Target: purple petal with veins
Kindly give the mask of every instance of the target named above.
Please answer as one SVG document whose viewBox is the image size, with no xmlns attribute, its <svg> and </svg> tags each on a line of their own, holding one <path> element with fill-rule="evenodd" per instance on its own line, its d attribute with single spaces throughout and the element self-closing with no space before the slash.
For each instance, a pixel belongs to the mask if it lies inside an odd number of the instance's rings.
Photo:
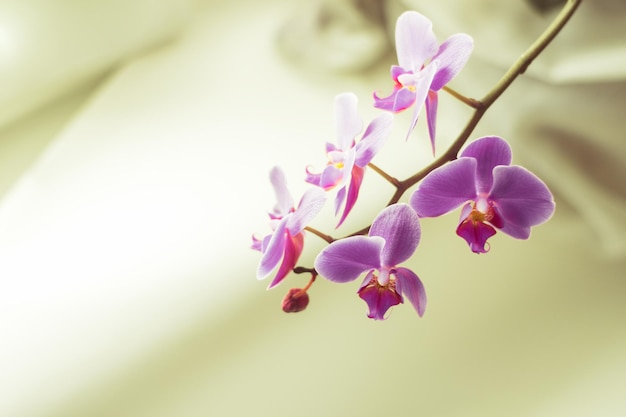
<svg viewBox="0 0 626 417">
<path fill-rule="evenodd" d="M 493 170 L 496 166 L 503 165 L 510 165 L 512 157 L 511 148 L 505 140 L 499 137 L 493 136 L 489 136 L 480 138 L 469 144 L 460 155 L 462 157 L 469 157 L 473 158 L 477 161 L 476 176 L 476 188 L 478 193 L 488 193 L 492 187 L 493 181 Z"/>
<path fill-rule="evenodd" d="M 395 268 L 395 274 L 397 282 L 396 287 L 397 291 L 410 301 L 420 317 L 424 314 L 427 302 L 427 300 L 424 286 L 419 278 L 414 272 L 409 269 L 401 267 Z"/>
<path fill-rule="evenodd" d="M 360 236 L 354 236 L 336 241 L 324 248 L 317 256 L 314 263 L 314 267 L 322 276 L 331 281 L 340 283 L 352 281 L 359 277 L 363 272 L 380 268 L 380 253 L 385 242 L 382 238 L 378 237 Z"/>
<path fill-rule="evenodd" d="M 413 209 L 405 204 L 395 204 L 388 207 L 379 214 L 372 224 L 369 233 L 370 236 L 379 236 L 385 239 L 385 245 L 381 254 L 381 261 L 383 265 L 391 267 L 401 263 L 409 259 L 416 249 L 420 240 L 421 230 L 417 215 Z"/>
<path fill-rule="evenodd" d="M 418 188 L 413 194 L 410 199 L 411 206 L 417 213 L 421 217 L 436 217 L 449 212 L 457 208 L 464 203 L 468 201 L 476 198 L 475 176 L 477 163 L 474 158 L 460 158 L 434 170 L 423 179 Z"/>
<path fill-rule="evenodd" d="M 473 48 L 473 40 L 469 35 L 463 34 L 457 34 L 452 36 L 442 43 L 437 54 L 431 59 L 439 62 L 439 68 L 431 85 L 431 90 L 438 91 L 446 84 L 452 80 L 461 70 L 465 65 L 471 55 Z"/>
<path fill-rule="evenodd" d="M 288 217 L 287 228 L 293 236 L 301 232 L 305 226 L 317 216 L 322 209 L 326 199 L 325 193 L 320 188 L 309 188 L 303 195 L 296 210 Z"/>
<path fill-rule="evenodd" d="M 530 227 L 541 224 L 550 219 L 554 212 L 555 206 L 552 194 L 543 182 L 528 170 L 518 166 L 499 166 L 494 169 L 494 180 L 490 195 L 504 221 L 502 231 L 516 238 L 527 239 L 530 233 Z"/>
<path fill-rule="evenodd" d="M 368 126 L 361 140 L 356 144 L 355 151 L 355 164 L 360 167 L 365 167 L 381 149 L 385 142 L 391 131 L 393 120 L 393 116 L 388 113 L 383 113 L 373 120 Z"/>
</svg>

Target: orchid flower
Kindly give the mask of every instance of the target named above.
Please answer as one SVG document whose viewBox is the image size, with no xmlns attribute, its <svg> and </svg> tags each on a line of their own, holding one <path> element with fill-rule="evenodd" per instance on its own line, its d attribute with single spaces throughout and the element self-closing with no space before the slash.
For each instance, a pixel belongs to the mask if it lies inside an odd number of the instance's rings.
<svg viewBox="0 0 626 417">
<path fill-rule="evenodd" d="M 531 227 L 547 221 L 553 214 L 555 207 L 553 197 L 546 185 L 533 174 L 522 167 L 511 165 L 511 150 L 507 142 L 498 136 L 480 138 L 473 142 L 461 153 L 459 158 L 433 171 L 425 177 L 410 199 L 410 203 L 420 217 L 436 217 L 451 211 L 462 205 L 460 220 L 456 233 L 467 241 L 473 253 L 484 253 L 488 251 L 487 239 L 496 234 L 496 228 L 517 239 L 529 239 Z"/>
<path fill-rule="evenodd" d="M 426 105 L 426 112 L 430 139 L 433 153 L 435 149 L 436 119 L 438 103 L 438 92 L 442 88 L 457 75 L 466 63 L 473 49 L 473 40 L 468 34 L 454 34 L 441 44 L 439 44 L 432 30 L 432 22 L 418 12 L 409 11 L 402 14 L 397 20 L 395 33 L 398 64 L 391 67 L 391 76 L 395 84 L 391 95 L 381 98 L 374 92 L 374 106 L 378 108 L 396 113 L 404 110 L 414 105 L 414 112 L 407 138 L 413 132 L 424 102 Z"/>
<path fill-rule="evenodd" d="M 363 123 L 357 112 L 357 96 L 351 93 L 344 93 L 337 96 L 334 103 L 337 144 L 327 143 L 326 148 L 328 163 L 324 170 L 320 173 L 311 173 L 307 167 L 306 181 L 327 190 L 337 187 L 339 188 L 335 199 L 335 214 L 337 215 L 343 206 L 343 212 L 337 227 L 341 225 L 352 209 L 357 199 L 366 167 L 381 148 L 390 132 L 392 125 L 392 116 L 388 114 L 381 114 L 368 125 L 360 141 L 356 142 L 355 138 L 362 131 Z"/>
<path fill-rule="evenodd" d="M 385 208 L 372 223 L 368 236 L 354 236 L 335 241 L 320 252 L 314 263 L 315 269 L 327 279 L 333 282 L 343 283 L 355 280 L 362 274 L 367 273 L 364 280 L 358 291 L 359 296 L 366 302 L 369 308 L 368 318 L 382 320 L 390 307 L 404 302 L 404 297 L 407 297 L 419 315 L 423 315 L 426 305 L 426 297 L 423 284 L 415 273 L 407 268 L 396 266 L 411 257 L 419 243 L 421 231 L 418 216 L 407 204 L 399 203 Z"/>
<path fill-rule="evenodd" d="M 271 170 L 270 177 L 277 199 L 277 204 L 269 215 L 271 220 L 270 225 L 273 232 L 262 239 L 253 236 L 252 249 L 259 250 L 263 254 L 258 267 L 257 274 L 257 279 L 264 279 L 282 262 L 273 280 L 269 285 L 268 289 L 273 287 L 280 283 L 295 266 L 302 252 L 304 243 L 304 227 L 321 211 L 326 198 L 324 192 L 318 188 L 311 188 L 304 193 L 296 210 L 294 206 L 292 197 L 287 188 L 284 173 L 278 166 Z"/>
</svg>

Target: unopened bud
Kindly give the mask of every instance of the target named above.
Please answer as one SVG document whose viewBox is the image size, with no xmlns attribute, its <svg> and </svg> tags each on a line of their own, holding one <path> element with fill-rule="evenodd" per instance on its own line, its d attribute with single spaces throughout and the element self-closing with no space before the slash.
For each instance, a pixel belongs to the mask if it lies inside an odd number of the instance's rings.
<svg viewBox="0 0 626 417">
<path fill-rule="evenodd" d="M 283 311 L 288 313 L 293 312 L 299 312 L 305 309 L 309 302 L 309 297 L 307 292 L 299 288 L 293 288 L 288 291 L 282 302 L 282 307 Z"/>
</svg>

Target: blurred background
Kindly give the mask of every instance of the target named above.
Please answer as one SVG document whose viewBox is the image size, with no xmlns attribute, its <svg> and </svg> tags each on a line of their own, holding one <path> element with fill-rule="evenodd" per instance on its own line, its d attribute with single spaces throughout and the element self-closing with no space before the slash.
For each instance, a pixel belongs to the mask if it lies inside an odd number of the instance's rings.
<svg viewBox="0 0 626 417">
<path fill-rule="evenodd" d="M 12 0 L 0 2 L 0 415 L 10 417 L 242 416 L 516 416 L 624 416 L 626 376 L 626 148 L 623 123 L 626 100 L 626 5 L 621 0 L 586 1 L 553 44 L 485 115 L 473 137 L 497 133 L 512 142 L 514 163 L 524 165 L 544 179 L 558 199 L 554 219 L 534 229 L 530 241 L 518 241 L 497 234 L 487 255 L 474 255 L 454 232 L 458 214 L 422 221 L 422 242 L 408 264 L 424 281 L 430 303 L 422 319 L 408 306 L 396 306 L 385 323 L 366 319 L 366 305 L 355 295 L 359 283 L 336 285 L 319 278 L 311 290 L 309 309 L 297 314 L 284 314 L 279 305 L 288 288 L 305 285 L 305 276 L 292 276 L 270 292 L 255 276 L 260 254 L 249 249 L 251 233 L 268 233 L 266 214 L 275 201 L 267 175 L 274 164 L 283 166 L 296 201 L 304 190 L 304 166 L 324 167 L 324 141 L 334 141 L 332 102 L 336 94 L 351 90 L 360 98 L 359 109 L 366 123 L 378 113 L 371 107 L 371 92 L 390 92 L 394 21 L 403 10 L 414 9 L 428 16 L 440 41 L 459 31 L 473 35 L 476 45 L 468 65 L 449 86 L 471 97 L 481 98 L 555 17 L 560 1 L 278 0 L 184 0 L 153 2 L 146 0 Z M 398 115 L 389 143 L 373 162 L 397 177 L 405 178 L 432 158 L 423 122 L 408 143 L 403 140 L 409 115 Z M 368 172 L 355 212 L 337 232 L 329 206 L 312 225 L 337 237 L 367 225 L 388 200 L 392 190 L 372 172 Z M 454 139 L 471 111 L 443 93 L 439 109 L 438 150 Z M 309 235 L 302 263 L 308 267 L 324 243 Z"/>
</svg>

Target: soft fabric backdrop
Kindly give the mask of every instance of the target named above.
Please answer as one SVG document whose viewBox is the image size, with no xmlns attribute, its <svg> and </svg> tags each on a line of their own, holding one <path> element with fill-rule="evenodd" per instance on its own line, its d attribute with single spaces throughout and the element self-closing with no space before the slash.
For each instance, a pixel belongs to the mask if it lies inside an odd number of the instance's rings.
<svg viewBox="0 0 626 417">
<path fill-rule="evenodd" d="M 620 416 L 626 414 L 625 304 L 624 212 L 623 76 L 613 65 L 622 55 L 616 15 L 625 16 L 621 2 L 586 2 L 550 50 L 490 111 L 475 134 L 502 134 L 513 143 L 514 162 L 527 165 L 545 179 L 557 195 L 557 212 L 550 222 L 535 229 L 529 242 L 495 236 L 490 254 L 475 256 L 454 233 L 456 215 L 423 221 L 422 241 L 408 266 L 419 274 L 426 287 L 430 304 L 421 320 L 409 306 L 397 306 L 386 323 L 367 320 L 365 304 L 355 295 L 358 284 L 335 285 L 321 279 L 312 289 L 310 307 L 302 313 L 287 315 L 280 310 L 280 300 L 289 287 L 303 284 L 305 277 L 292 277 L 270 292 L 254 276 L 259 254 L 248 249 L 252 232 L 266 232 L 266 212 L 274 203 L 267 175 L 273 164 L 283 165 L 296 199 L 304 189 L 303 166 L 324 164 L 323 142 L 334 137 L 332 99 L 343 90 L 357 93 L 364 118 L 372 119 L 371 91 L 390 89 L 388 69 L 395 59 L 389 36 L 395 15 L 412 6 L 430 16 L 440 40 L 460 30 L 476 36 L 476 54 L 452 87 L 480 97 L 551 19 L 553 12 L 540 16 L 523 1 L 506 8 L 493 1 L 389 2 L 374 12 L 361 13 L 352 2 L 231 1 L 194 3 L 164 2 L 150 13 L 137 12 L 146 1 L 90 2 L 87 15 L 109 7 L 112 18 L 134 10 L 132 26 L 87 24 L 75 3 L 58 1 L 54 12 L 34 12 L 41 21 L 95 46 L 64 55 L 68 41 L 61 42 L 46 65 L 15 59 L 22 51 L 7 13 L 1 13 L 2 74 L 5 116 L 0 132 L 0 335 L 0 415 L 13 417 L 100 416 L 341 416 L 412 415 L 447 416 Z M 423 125 L 408 143 L 402 138 L 409 115 L 400 115 L 388 146 L 374 161 L 401 178 L 431 158 Z M 392 191 L 373 172 L 367 172 L 361 201 L 338 235 L 372 220 Z M 453 138 L 470 111 L 444 94 L 440 106 L 440 146 Z M 15 74 L 42 79 L 56 72 L 66 74 L 34 93 L 28 82 L 13 85 Z M 310 55 L 293 54 L 297 27 L 301 42 L 332 44 L 339 49 L 306 47 Z M 302 263 L 308 266 L 323 242 L 310 236 Z M 314 225 L 331 233 L 335 222 L 328 207 Z M 72 66 L 78 56 L 94 61 L 89 71 Z M 43 49 L 49 37 L 25 24 Z M 126 36 L 138 47 L 126 49 Z M 597 66 L 575 64 L 595 59 Z"/>
</svg>

